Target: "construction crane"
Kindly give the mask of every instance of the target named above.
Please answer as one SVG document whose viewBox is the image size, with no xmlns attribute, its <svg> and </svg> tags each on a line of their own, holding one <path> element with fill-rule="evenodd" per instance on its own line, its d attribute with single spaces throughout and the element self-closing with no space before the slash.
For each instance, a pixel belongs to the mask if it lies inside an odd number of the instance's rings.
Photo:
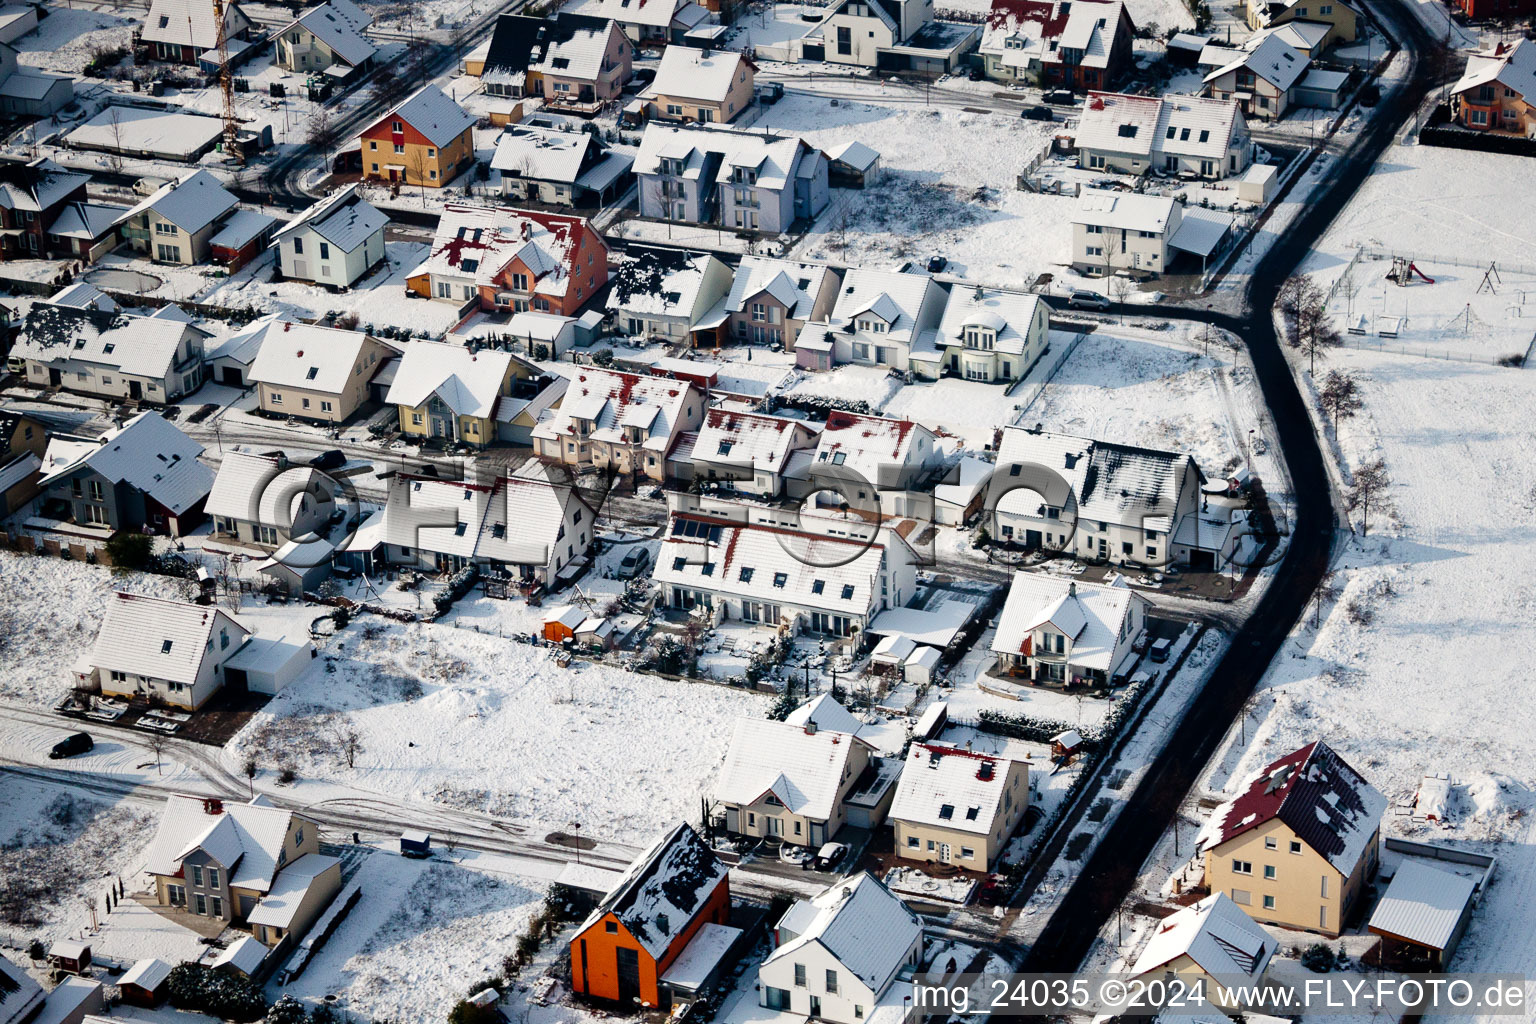
<svg viewBox="0 0 1536 1024">
<path fill-rule="evenodd" d="M 211 0 L 216 25 L 218 57 L 220 62 L 219 77 L 224 122 L 223 139 L 226 155 L 240 164 L 244 163 L 244 155 L 238 142 L 238 123 L 235 115 L 232 72 L 230 60 L 224 4 L 223 0 Z"/>
</svg>

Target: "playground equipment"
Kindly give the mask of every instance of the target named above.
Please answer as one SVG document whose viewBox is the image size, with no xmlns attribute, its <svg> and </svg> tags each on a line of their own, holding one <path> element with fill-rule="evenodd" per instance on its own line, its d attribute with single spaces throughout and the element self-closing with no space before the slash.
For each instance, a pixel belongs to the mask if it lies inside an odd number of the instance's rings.
<svg viewBox="0 0 1536 1024">
<path fill-rule="evenodd" d="M 1411 283 L 1411 276 L 1416 273 L 1425 283 L 1434 284 L 1434 280 L 1425 275 L 1408 257 L 1393 257 L 1393 264 L 1385 278 L 1401 286 L 1406 286 Z"/>
</svg>

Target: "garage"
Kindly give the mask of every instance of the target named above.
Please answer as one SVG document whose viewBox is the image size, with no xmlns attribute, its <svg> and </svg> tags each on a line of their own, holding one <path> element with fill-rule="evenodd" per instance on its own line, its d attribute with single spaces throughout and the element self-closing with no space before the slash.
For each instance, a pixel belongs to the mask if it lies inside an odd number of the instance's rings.
<svg viewBox="0 0 1536 1024">
<path fill-rule="evenodd" d="M 300 642 L 291 641 L 285 637 L 272 638 L 252 636 L 241 649 L 225 662 L 226 685 L 232 688 L 243 688 L 249 692 L 275 695 L 301 674 L 317 654 L 312 643 L 306 639 Z"/>
</svg>

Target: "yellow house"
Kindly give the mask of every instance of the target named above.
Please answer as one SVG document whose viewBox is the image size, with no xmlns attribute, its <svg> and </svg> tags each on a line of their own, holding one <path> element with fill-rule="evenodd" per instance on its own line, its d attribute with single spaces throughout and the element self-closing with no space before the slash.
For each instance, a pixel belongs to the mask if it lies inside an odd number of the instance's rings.
<svg viewBox="0 0 1536 1024">
<path fill-rule="evenodd" d="M 359 135 L 364 178 L 435 188 L 445 186 L 474 164 L 472 132 L 476 119 L 435 86 L 428 84 Z"/>
<path fill-rule="evenodd" d="M 647 103 L 648 116 L 658 120 L 709 123 L 726 123 L 735 119 L 753 101 L 755 66 L 744 54 L 733 51 L 707 50 L 671 45 L 664 52 L 654 82 L 638 97 Z"/>
<path fill-rule="evenodd" d="M 1243 792 L 1217 809 L 1201 833 L 1198 845 L 1204 857 L 1204 882 L 1212 893 L 1224 893 L 1256 921 L 1337 936 L 1378 868 L 1379 824 L 1387 799 L 1320 740 L 1278 759 L 1253 778 Z"/>
<path fill-rule="evenodd" d="M 1220 990 L 1255 984 L 1261 977 L 1280 944 L 1223 893 L 1216 893 L 1189 907 L 1185 907 L 1160 922 L 1130 970 L 1133 975 L 1148 982 L 1175 976 L 1188 985 L 1200 986 L 1206 1000 L 1227 1010 L 1245 1009 L 1226 997 Z"/>
<path fill-rule="evenodd" d="M 408 344 L 385 401 L 398 407 L 400 428 L 406 436 L 422 440 L 433 437 L 482 447 L 497 439 L 499 422 L 512 420 L 519 408 L 512 400 L 519 381 L 532 381 L 539 377 L 539 368 L 507 352 L 492 350 L 473 351 L 465 346 L 438 342 L 416 341 Z"/>
<path fill-rule="evenodd" d="M 979 872 L 989 871 L 1031 802 L 1028 763 L 935 744 L 913 744 L 906 759 L 889 814 L 894 829 L 896 855 L 909 860 L 944 863 Z"/>
<path fill-rule="evenodd" d="M 265 331 L 263 343 L 248 376 L 257 385 L 260 411 L 276 416 L 292 416 L 317 422 L 344 423 L 368 398 L 370 380 L 396 351 L 377 339 L 361 332 L 276 320 Z"/>
<path fill-rule="evenodd" d="M 1248 0 L 1246 7 L 1246 20 L 1250 28 L 1255 31 L 1294 22 L 1305 21 L 1326 24 L 1331 27 L 1320 48 L 1324 50 L 1338 43 L 1351 42 L 1357 38 L 1358 12 L 1352 7 L 1338 0 Z"/>
</svg>

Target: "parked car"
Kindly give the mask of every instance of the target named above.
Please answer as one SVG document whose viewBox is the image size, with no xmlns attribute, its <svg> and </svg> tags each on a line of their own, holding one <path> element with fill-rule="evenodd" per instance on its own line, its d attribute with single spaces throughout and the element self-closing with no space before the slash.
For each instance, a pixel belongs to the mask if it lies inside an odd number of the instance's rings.
<svg viewBox="0 0 1536 1024">
<path fill-rule="evenodd" d="M 1167 661 L 1170 655 L 1173 641 L 1168 638 L 1162 638 L 1151 644 L 1149 656 L 1150 660 L 1157 663 L 1162 663 Z"/>
<path fill-rule="evenodd" d="M 89 734 L 82 732 L 77 732 L 56 743 L 52 748 L 49 755 L 50 759 L 62 759 L 91 751 L 94 747 L 94 741 Z"/>
<path fill-rule="evenodd" d="M 640 86 L 646 86 L 650 84 L 654 81 L 656 74 L 656 69 L 652 68 L 637 68 L 634 72 L 631 82 Z"/>
<path fill-rule="evenodd" d="M 948 266 L 948 262 L 946 258 L 940 255 L 934 255 L 927 261 L 927 270 L 931 273 L 937 273 L 941 272 Z"/>
<path fill-rule="evenodd" d="M 848 852 L 846 844 L 835 842 L 829 842 L 819 849 L 813 862 L 814 869 L 820 871 L 829 871 L 834 870 Z"/>
<path fill-rule="evenodd" d="M 1067 303 L 1068 307 L 1074 309 L 1088 309 L 1104 311 L 1109 309 L 1111 301 L 1099 293 L 1086 290 L 1074 290 L 1069 297 Z"/>
<path fill-rule="evenodd" d="M 1074 105 L 1076 101 L 1072 91 L 1065 89 L 1057 89 L 1045 93 L 1042 98 L 1047 103 L 1055 105 Z"/>
<path fill-rule="evenodd" d="M 643 547 L 635 547 L 625 555 L 620 564 L 618 572 L 619 577 L 625 579 L 635 578 L 645 571 L 650 563 L 649 551 Z"/>
<path fill-rule="evenodd" d="M 1054 121 L 1055 117 L 1054 113 L 1049 107 L 1042 105 L 1039 105 L 1023 109 L 1020 114 L 1021 118 L 1025 119 L 1050 122 L 1048 121 Z"/>
<path fill-rule="evenodd" d="M 985 72 L 983 67 L 973 64 L 968 70 L 968 79 L 971 81 L 981 81 L 985 80 Z"/>
<path fill-rule="evenodd" d="M 784 96 L 784 89 L 781 82 L 769 82 L 756 85 L 756 91 L 759 101 L 765 105 L 771 105 L 776 103 Z"/>
</svg>

